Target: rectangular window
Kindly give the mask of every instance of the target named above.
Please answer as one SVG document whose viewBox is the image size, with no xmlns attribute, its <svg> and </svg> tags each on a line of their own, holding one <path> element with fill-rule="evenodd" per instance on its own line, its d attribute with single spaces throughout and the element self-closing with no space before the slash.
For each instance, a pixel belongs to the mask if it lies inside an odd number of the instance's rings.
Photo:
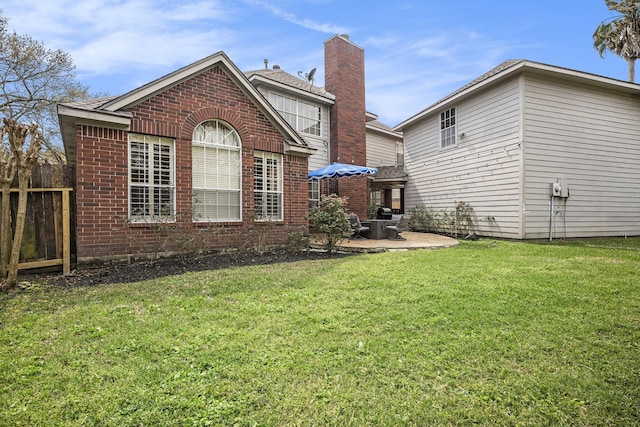
<svg viewBox="0 0 640 427">
<path fill-rule="evenodd" d="M 457 144 L 456 139 L 456 108 L 454 107 L 440 113 L 440 119 L 441 141 L 441 148 L 445 148 L 454 146 Z"/>
<path fill-rule="evenodd" d="M 173 139 L 152 136 L 129 134 L 129 216 L 132 221 L 139 222 L 173 219 L 175 211 L 175 165 L 174 143 Z"/>
<path fill-rule="evenodd" d="M 318 179 L 313 179 L 308 181 L 308 188 L 309 208 L 312 209 L 319 205 L 320 197 L 320 184 Z"/>
<path fill-rule="evenodd" d="M 317 136 L 321 136 L 321 107 L 317 105 L 297 99 L 292 98 L 271 92 L 269 95 L 269 100 L 275 108 L 282 116 L 296 131 L 307 134 Z"/>
<path fill-rule="evenodd" d="M 254 155 L 254 208 L 256 219 L 260 221 L 281 221 L 283 218 L 283 184 L 282 161 L 282 155 L 276 153 L 258 152 L 256 151 Z"/>
</svg>

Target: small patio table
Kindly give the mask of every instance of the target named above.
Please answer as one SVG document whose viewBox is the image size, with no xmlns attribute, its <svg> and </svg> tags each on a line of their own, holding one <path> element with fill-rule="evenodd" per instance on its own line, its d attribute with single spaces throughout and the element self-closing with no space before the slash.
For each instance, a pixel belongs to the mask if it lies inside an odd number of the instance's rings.
<svg viewBox="0 0 640 427">
<path fill-rule="evenodd" d="M 387 219 L 368 219 L 365 221 L 361 221 L 362 224 L 370 227 L 370 232 L 368 238 L 376 240 L 385 239 L 389 236 L 385 226 L 394 224 L 394 221 Z"/>
</svg>

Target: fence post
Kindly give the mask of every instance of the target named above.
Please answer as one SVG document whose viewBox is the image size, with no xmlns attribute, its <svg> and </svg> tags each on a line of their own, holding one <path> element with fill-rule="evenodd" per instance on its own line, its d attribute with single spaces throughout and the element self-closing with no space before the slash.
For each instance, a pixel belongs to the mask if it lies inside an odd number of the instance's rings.
<svg viewBox="0 0 640 427">
<path fill-rule="evenodd" d="M 62 192 L 62 205 L 63 213 L 62 211 L 63 243 L 63 275 L 70 275 L 70 205 L 70 198 L 69 189 L 64 189 Z"/>
</svg>

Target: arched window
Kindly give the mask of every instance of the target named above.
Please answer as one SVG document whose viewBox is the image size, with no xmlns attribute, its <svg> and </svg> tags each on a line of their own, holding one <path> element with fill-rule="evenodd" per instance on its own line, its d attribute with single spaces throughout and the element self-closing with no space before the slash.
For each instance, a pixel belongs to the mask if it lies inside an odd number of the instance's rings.
<svg viewBox="0 0 640 427">
<path fill-rule="evenodd" d="M 198 125 L 193 132 L 192 149 L 192 177 L 194 216 L 194 221 L 242 221 L 241 199 L 242 167 L 240 138 L 236 131 L 227 123 L 217 120 L 209 120 Z"/>
</svg>

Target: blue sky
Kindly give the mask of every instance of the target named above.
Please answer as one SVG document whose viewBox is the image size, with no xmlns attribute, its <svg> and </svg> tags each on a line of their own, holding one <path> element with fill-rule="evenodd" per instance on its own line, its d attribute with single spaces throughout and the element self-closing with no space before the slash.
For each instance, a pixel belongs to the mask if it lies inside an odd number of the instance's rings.
<svg viewBox="0 0 640 427">
<path fill-rule="evenodd" d="M 613 16 L 602 0 L 540 0 L 533 2 L 497 0 L 455 0 L 439 1 L 399 0 L 273 0 L 3 0 L 0 6 L 12 30 L 44 42 L 47 48 L 67 51 L 73 57 L 79 80 L 96 93 L 121 94 L 216 52 L 223 50 L 242 71 L 264 68 L 264 58 L 292 74 L 317 68 L 316 85 L 324 85 L 323 43 L 334 34 L 349 34 L 352 42 L 365 49 L 367 110 L 379 115 L 380 120 L 394 126 L 507 59 L 526 59 L 583 71 L 623 80 L 627 80 L 627 64 L 621 59 L 609 53 L 602 60 L 592 45 L 592 32 L 601 21 Z"/>
</svg>

